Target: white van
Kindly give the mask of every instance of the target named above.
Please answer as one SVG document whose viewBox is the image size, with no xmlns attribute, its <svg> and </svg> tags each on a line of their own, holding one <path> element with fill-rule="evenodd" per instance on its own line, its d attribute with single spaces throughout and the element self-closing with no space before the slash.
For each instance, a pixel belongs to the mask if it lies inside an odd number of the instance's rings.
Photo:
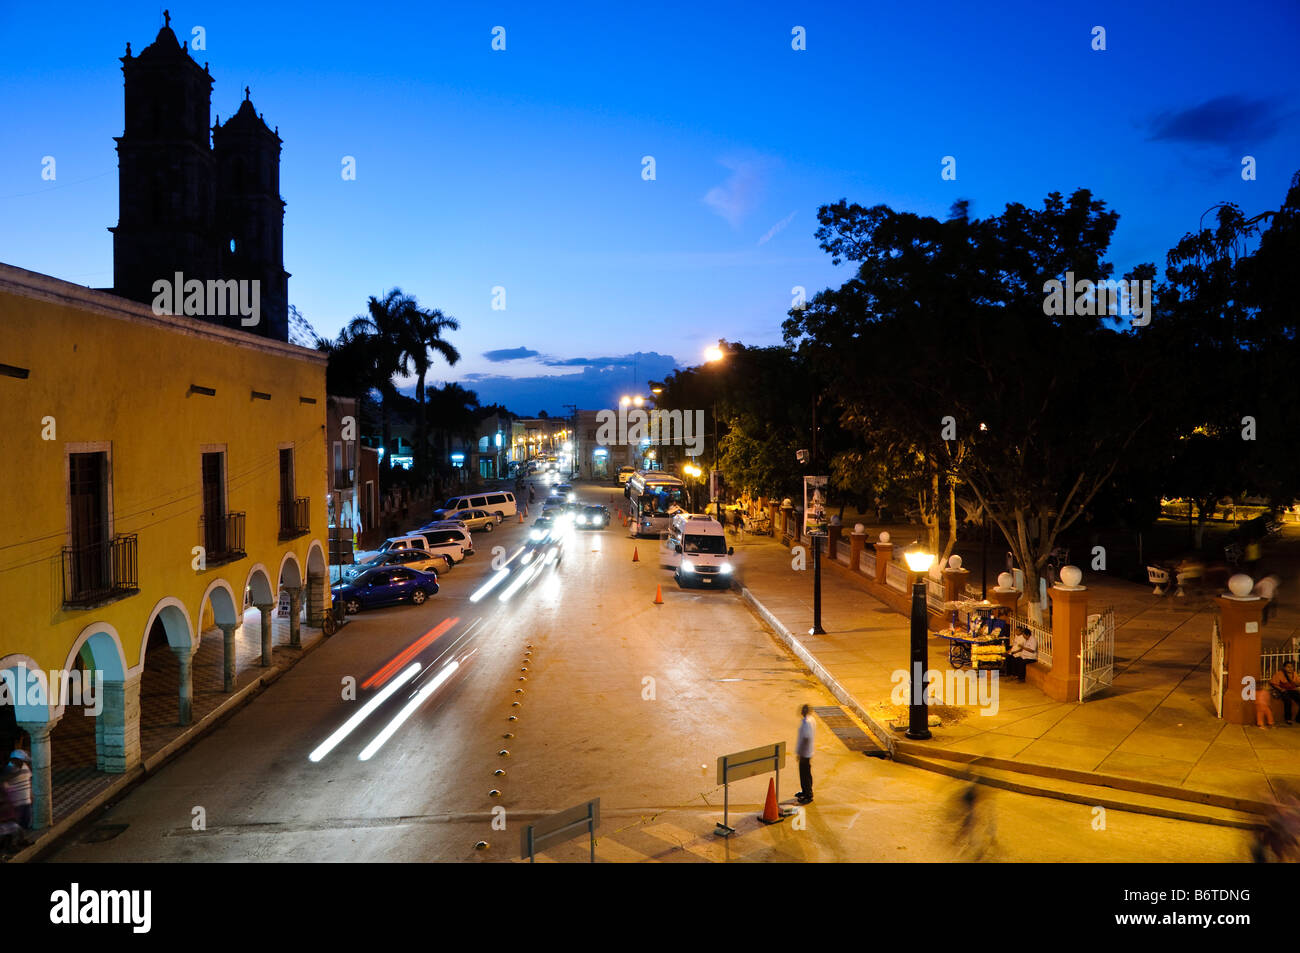
<svg viewBox="0 0 1300 953">
<path fill-rule="evenodd" d="M 731 557 L 735 551 L 727 545 L 724 527 L 717 520 L 703 514 L 677 514 L 671 521 L 662 561 L 675 570 L 674 577 L 681 586 L 692 584 L 714 588 L 730 588 L 733 569 Z"/>
<path fill-rule="evenodd" d="M 497 516 L 499 521 L 516 515 L 517 509 L 514 494 L 507 491 L 492 490 L 468 495 L 453 497 L 447 500 L 442 507 L 435 511 L 437 519 L 456 519 L 456 513 L 473 509 L 484 510 Z"/>
</svg>

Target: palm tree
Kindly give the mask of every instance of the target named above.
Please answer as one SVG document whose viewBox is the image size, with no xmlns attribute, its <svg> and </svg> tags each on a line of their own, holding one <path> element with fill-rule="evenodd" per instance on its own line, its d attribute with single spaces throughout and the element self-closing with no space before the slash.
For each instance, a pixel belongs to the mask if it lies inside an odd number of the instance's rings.
<svg viewBox="0 0 1300 953">
<path fill-rule="evenodd" d="M 381 428 L 384 445 L 390 452 L 384 455 L 386 464 L 391 469 L 391 411 L 397 391 L 392 379 L 405 363 L 405 357 L 413 346 L 410 342 L 411 314 L 417 306 L 414 298 L 394 287 L 381 299 L 371 296 L 368 301 L 367 313 L 353 318 L 344 330 L 344 334 L 353 339 L 366 339 L 368 343 L 364 349 L 372 365 L 375 378 L 372 385 L 381 393 Z"/>
<path fill-rule="evenodd" d="M 416 467 L 418 475 L 427 480 L 429 476 L 427 421 L 425 402 L 426 384 L 425 379 L 431 365 L 431 351 L 440 354 L 450 366 L 458 362 L 461 353 L 441 336 L 445 330 L 458 330 L 460 326 L 458 320 L 447 316 L 439 309 L 420 309 L 412 306 L 405 314 L 404 331 L 399 365 L 404 376 L 408 371 L 408 366 L 413 366 L 416 377 L 417 427 L 416 454 Z"/>
<path fill-rule="evenodd" d="M 449 441 L 453 435 L 467 440 L 472 436 L 478 417 L 479 400 L 475 392 L 464 388 L 456 382 L 448 382 L 441 387 L 431 389 L 428 393 L 427 402 L 433 418 L 437 423 L 435 428 L 439 436 L 439 472 L 447 459 Z"/>
</svg>

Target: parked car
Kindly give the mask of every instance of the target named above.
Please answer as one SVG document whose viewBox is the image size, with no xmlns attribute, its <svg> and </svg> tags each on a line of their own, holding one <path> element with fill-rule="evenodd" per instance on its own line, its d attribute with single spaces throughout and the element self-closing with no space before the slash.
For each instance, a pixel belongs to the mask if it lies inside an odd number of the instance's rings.
<svg viewBox="0 0 1300 953">
<path fill-rule="evenodd" d="M 413 549 L 427 552 L 444 560 L 446 569 L 450 569 L 458 559 L 453 560 L 452 555 L 445 549 L 436 549 L 430 545 L 428 537 L 422 533 L 416 532 L 387 539 L 376 551 L 359 553 L 357 557 L 360 564 L 368 559 L 393 551 L 405 549 Z"/>
<path fill-rule="evenodd" d="M 420 549 L 394 549 L 370 557 L 359 563 L 344 570 L 342 575 L 345 580 L 351 580 L 371 569 L 389 566 L 403 566 L 422 572 L 428 572 L 436 578 L 436 569 L 443 568 L 447 565 L 447 556 Z"/>
<path fill-rule="evenodd" d="M 607 528 L 611 520 L 608 508 L 603 505 L 584 505 L 577 509 L 575 519 L 576 525 L 581 528 L 602 529 Z"/>
<path fill-rule="evenodd" d="M 466 557 L 474 554 L 474 550 L 471 535 L 467 530 L 458 528 L 431 529 L 422 534 L 428 542 L 431 551 L 447 554 L 456 563 L 463 561 Z"/>
<path fill-rule="evenodd" d="M 485 510 L 464 510 L 456 512 L 455 520 L 441 519 L 436 511 L 434 523 L 426 524 L 431 528 L 457 528 L 471 530 L 483 530 L 491 533 L 501 521 L 501 517 Z"/>
<path fill-rule="evenodd" d="M 342 602 L 350 615 L 364 608 L 370 608 L 407 601 L 420 606 L 429 597 L 438 593 L 439 587 L 436 576 L 402 566 L 385 566 L 367 570 L 352 580 L 335 584 L 331 589 L 334 600 Z"/>
<path fill-rule="evenodd" d="M 475 509 L 484 509 L 503 518 L 516 516 L 516 499 L 512 492 L 497 490 L 486 490 L 481 492 L 449 498 L 439 510 L 445 515 L 460 519 L 460 512 Z"/>
<path fill-rule="evenodd" d="M 635 467 L 629 466 L 624 466 L 619 469 L 617 476 L 618 485 L 625 485 L 636 473 Z"/>
</svg>

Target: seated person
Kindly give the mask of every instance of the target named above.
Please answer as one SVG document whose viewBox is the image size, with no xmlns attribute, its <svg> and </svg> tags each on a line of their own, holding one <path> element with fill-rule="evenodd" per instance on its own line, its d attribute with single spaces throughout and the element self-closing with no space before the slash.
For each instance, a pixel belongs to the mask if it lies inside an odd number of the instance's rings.
<svg viewBox="0 0 1300 953">
<path fill-rule="evenodd" d="M 1021 629 L 1015 633 L 1007 658 L 1007 677 L 1016 677 L 1025 682 L 1027 665 L 1036 661 L 1038 644 L 1036 635 L 1030 630 Z"/>
<path fill-rule="evenodd" d="M 1300 707 L 1300 684 L 1297 680 L 1296 668 L 1293 662 L 1287 661 L 1272 677 L 1269 681 L 1272 690 L 1283 700 L 1284 719 L 1286 724 L 1292 724 L 1292 707 L 1293 703 Z"/>
</svg>

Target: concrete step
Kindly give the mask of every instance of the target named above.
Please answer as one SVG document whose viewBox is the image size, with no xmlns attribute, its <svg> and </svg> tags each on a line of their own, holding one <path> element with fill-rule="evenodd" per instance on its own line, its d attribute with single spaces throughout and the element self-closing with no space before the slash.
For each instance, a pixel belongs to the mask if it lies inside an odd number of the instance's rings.
<svg viewBox="0 0 1300 953">
<path fill-rule="evenodd" d="M 900 741 L 894 748 L 894 760 L 945 775 L 1020 793 L 1053 798 L 1083 805 L 1240 829 L 1262 828 L 1272 807 L 1269 803 L 1212 794 L 1128 779 L 977 756 Z"/>
</svg>

